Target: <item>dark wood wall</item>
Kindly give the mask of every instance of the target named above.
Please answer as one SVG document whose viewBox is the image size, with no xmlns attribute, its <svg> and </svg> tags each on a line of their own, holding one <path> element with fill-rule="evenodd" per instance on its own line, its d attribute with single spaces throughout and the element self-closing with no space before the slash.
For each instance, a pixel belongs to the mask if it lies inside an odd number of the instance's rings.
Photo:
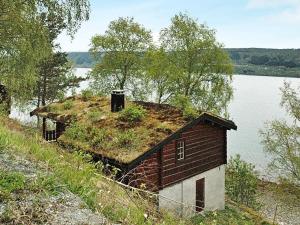
<svg viewBox="0 0 300 225">
<path fill-rule="evenodd" d="M 147 189 L 152 191 L 156 191 L 160 189 L 186 179 L 193 176 L 209 170 L 226 163 L 226 129 L 218 126 L 202 122 L 182 133 L 177 140 L 185 140 L 185 159 L 178 161 L 176 159 L 176 139 L 170 142 L 159 151 L 151 155 L 134 169 L 131 172 L 131 185 L 140 186 L 142 182 L 145 184 Z"/>
<path fill-rule="evenodd" d="M 226 129 L 210 124 L 200 123 L 181 134 L 180 140 L 185 140 L 185 159 L 177 161 L 176 158 L 176 140 L 174 140 L 170 143 L 164 146 L 163 150 L 162 167 L 162 186 L 164 187 L 209 170 L 226 163 Z"/>
<path fill-rule="evenodd" d="M 161 152 L 158 152 L 154 153 L 145 160 L 140 164 L 129 172 L 127 175 L 129 179 L 128 184 L 132 186 L 144 188 L 150 191 L 154 192 L 158 190 L 161 185 L 160 177 L 161 173 L 160 153 Z M 140 186 L 143 185 L 145 186 Z"/>
</svg>

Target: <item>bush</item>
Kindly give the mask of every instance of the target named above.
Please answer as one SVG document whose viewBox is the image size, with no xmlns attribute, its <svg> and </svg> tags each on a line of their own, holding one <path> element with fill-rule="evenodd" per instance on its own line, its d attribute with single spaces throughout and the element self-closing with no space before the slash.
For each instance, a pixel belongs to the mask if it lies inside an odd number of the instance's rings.
<svg viewBox="0 0 300 225">
<path fill-rule="evenodd" d="M 66 110 L 68 110 L 72 108 L 73 106 L 73 101 L 69 100 L 65 101 L 63 104 L 63 108 Z"/>
<path fill-rule="evenodd" d="M 93 97 L 93 92 L 90 90 L 83 90 L 81 94 L 82 94 L 82 97 L 83 101 L 87 101 Z"/>
<path fill-rule="evenodd" d="M 236 155 L 235 157 L 231 157 L 228 163 L 226 171 L 226 180 L 225 184 L 226 190 L 227 195 L 233 200 L 239 203 L 241 203 L 253 208 L 257 208 L 258 204 L 256 200 L 257 193 L 258 177 L 257 173 L 254 170 L 255 166 L 240 159 L 240 155 Z"/>
<path fill-rule="evenodd" d="M 89 138 L 87 132 L 87 128 L 84 126 L 80 124 L 76 123 L 72 123 L 69 127 L 67 127 L 66 131 L 64 133 L 65 136 L 72 140 L 85 141 L 89 140 Z"/>
<path fill-rule="evenodd" d="M 172 99 L 171 104 L 178 108 L 182 110 L 184 118 L 188 120 L 196 119 L 199 115 L 198 111 L 196 110 L 191 102 L 187 96 L 179 95 L 177 95 Z"/>
<path fill-rule="evenodd" d="M 122 111 L 121 112 L 119 116 L 119 119 L 123 121 L 133 123 L 143 121 L 141 120 L 145 117 L 146 111 L 142 106 L 134 105 L 133 105 L 126 108 Z"/>
<path fill-rule="evenodd" d="M 90 133 L 91 139 L 91 146 L 94 148 L 100 148 L 105 146 L 109 141 L 109 132 L 105 129 L 99 129 L 93 128 Z"/>
<path fill-rule="evenodd" d="M 183 115 L 185 119 L 190 120 L 196 119 L 199 115 L 198 111 L 195 108 L 191 107 L 186 107 L 183 111 Z"/>
</svg>

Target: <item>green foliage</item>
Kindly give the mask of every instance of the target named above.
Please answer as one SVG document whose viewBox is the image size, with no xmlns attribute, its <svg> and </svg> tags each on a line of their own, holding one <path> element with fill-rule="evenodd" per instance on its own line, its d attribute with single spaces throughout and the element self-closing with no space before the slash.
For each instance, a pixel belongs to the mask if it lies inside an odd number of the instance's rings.
<svg viewBox="0 0 300 225">
<path fill-rule="evenodd" d="M 48 174 L 46 175 L 39 175 L 35 181 L 33 183 L 30 188 L 32 191 L 39 192 L 45 192 L 45 191 L 52 195 L 57 195 L 63 191 L 63 189 L 61 185 L 58 182 L 56 178 L 53 174 Z"/>
<path fill-rule="evenodd" d="M 57 94 L 57 97 L 59 101 L 60 102 L 64 101 L 65 97 L 65 93 L 63 91 L 59 91 Z"/>
<path fill-rule="evenodd" d="M 151 44 L 152 38 L 149 31 L 148 31 L 141 25 L 135 22 L 133 18 L 120 18 L 109 23 L 109 26 L 104 35 L 97 35 L 92 38 L 92 46 L 91 51 L 98 60 L 100 53 L 105 52 L 100 61 L 96 64 L 91 73 L 95 81 L 93 85 L 95 90 L 101 90 L 104 92 L 110 92 L 112 88 L 124 89 L 125 88 L 136 88 L 129 83 L 132 82 L 141 76 L 142 59 L 141 52 L 145 52 Z"/>
<path fill-rule="evenodd" d="M 91 90 L 85 89 L 87 90 L 83 90 L 81 93 L 83 101 L 87 101 L 93 97 L 93 92 Z"/>
<path fill-rule="evenodd" d="M 300 87 L 298 87 L 298 91 L 292 88 L 289 83 L 285 83 L 283 88 L 281 89 L 282 93 L 282 99 L 281 104 L 286 110 L 294 122 L 288 123 L 284 121 L 275 120 L 267 123 L 265 129 L 260 131 L 262 138 L 262 142 L 264 146 L 265 151 L 270 155 L 272 160 L 269 166 L 272 172 L 276 172 L 280 176 L 282 176 L 287 179 L 292 183 L 300 184 L 300 129 L 299 125 L 300 119 Z"/>
<path fill-rule="evenodd" d="M 241 203 L 247 206 L 255 208 L 259 206 L 256 199 L 257 195 L 258 176 L 254 170 L 255 166 L 240 159 L 240 155 L 236 155 L 235 157 L 231 157 L 228 163 L 226 170 L 226 180 L 225 184 L 226 190 L 227 195 L 233 200 L 239 203 Z"/>
<path fill-rule="evenodd" d="M 45 25 L 43 18 L 55 18 L 58 14 L 61 18 L 62 29 L 67 31 L 71 36 L 78 29 L 82 21 L 88 19 L 89 11 L 89 2 L 86 0 L 65 0 L 61 1 L 55 0 L 51 1 L 45 0 L 34 0 L 28 1 L 17 0 L 13 1 L 0 1 L 0 19 L 2 22 L 0 33 L 0 83 L 8 87 L 10 95 L 16 100 L 23 102 L 32 98 L 38 78 L 38 66 L 40 62 L 51 55 L 51 43 L 52 34 Z"/>
<path fill-rule="evenodd" d="M 71 100 L 66 100 L 63 104 L 63 108 L 66 110 L 68 110 L 72 108 L 73 106 L 73 101 Z"/>
<path fill-rule="evenodd" d="M 64 133 L 65 136 L 72 140 L 84 141 L 84 142 L 88 140 L 89 137 L 88 136 L 86 127 L 84 125 L 77 123 L 73 123 L 68 127 Z"/>
<path fill-rule="evenodd" d="M 299 49 L 276 49 L 254 48 L 242 48 L 238 49 L 225 49 L 230 55 L 235 65 L 235 73 L 240 74 L 258 75 L 281 76 L 286 76 L 299 77 L 300 64 Z"/>
<path fill-rule="evenodd" d="M 98 122 L 101 118 L 102 114 L 101 111 L 97 110 L 94 110 L 90 111 L 87 115 L 89 119 L 92 123 Z"/>
<path fill-rule="evenodd" d="M 15 154 L 40 164 L 41 165 L 47 165 L 47 170 L 52 171 L 49 177 L 43 175 L 38 177 L 37 185 L 34 185 L 33 191 L 50 191 L 53 195 L 61 188 L 60 184 L 66 189 L 80 196 L 88 205 L 91 208 L 105 216 L 111 222 L 125 221 L 129 224 L 168 224 L 172 225 L 185 224 L 236 224 L 268 224 L 261 220 L 261 218 L 252 217 L 244 212 L 226 207 L 224 211 L 205 214 L 205 220 L 201 215 L 197 215 L 197 218 L 190 219 L 180 218 L 175 215 L 163 211 L 157 212 L 155 203 L 153 205 L 153 199 L 144 198 L 143 196 L 124 189 L 117 184 L 106 179 L 104 174 L 102 174 L 103 164 L 101 163 L 92 164 L 90 155 L 79 152 L 75 152 L 71 153 L 61 149 L 54 145 L 43 144 L 37 135 L 33 135 L 26 133 L 26 135 L 17 131 L 10 131 L 0 122 L 0 141 L 4 139 L 14 147 L 6 150 L 11 154 Z M 0 218 L 10 221 L 10 217 L 14 213 L 8 211 Z M 144 216 L 145 212 L 149 215 L 147 220 Z"/>
<path fill-rule="evenodd" d="M 121 133 L 121 131 L 117 136 L 117 146 L 119 146 L 121 148 L 128 148 L 132 147 L 134 143 L 137 138 L 137 137 L 134 131 L 132 130 L 128 130 Z"/>
<path fill-rule="evenodd" d="M 199 109 L 206 111 L 212 111 L 218 114 L 226 113 L 227 106 L 233 95 L 231 84 L 232 65 L 228 55 L 223 49 L 223 45 L 216 41 L 215 31 L 203 24 L 199 24 L 198 21 L 190 17 L 186 14 L 179 13 L 171 19 L 171 25 L 161 31 L 160 38 L 162 45 L 169 54 L 170 60 L 176 68 L 176 73 L 173 80 L 174 87 L 173 88 L 174 92 L 173 96 L 182 95 L 187 96 L 191 103 Z"/>
<path fill-rule="evenodd" d="M 142 106 L 136 105 L 132 105 L 125 108 L 125 109 L 120 112 L 119 119 L 122 121 L 132 123 L 141 122 L 145 116 L 146 115 L 146 111 Z"/>
<path fill-rule="evenodd" d="M 188 120 L 196 119 L 199 115 L 199 112 L 195 109 L 193 105 L 190 101 L 190 100 L 187 96 L 181 95 L 179 94 L 172 98 L 171 104 L 181 109 L 183 113 L 183 116 Z"/>
<path fill-rule="evenodd" d="M 225 205 L 225 210 L 220 211 L 206 212 L 203 214 L 199 214 L 195 216 L 190 219 L 192 224 L 203 225 L 227 225 L 231 224 L 240 225 L 270 225 L 270 223 L 266 221 L 262 218 L 262 216 L 250 214 L 251 213 L 242 212 L 239 208 L 235 207 L 232 205 L 227 205 L 226 207 Z"/>
<path fill-rule="evenodd" d="M 148 50 L 145 54 L 144 61 L 144 69 L 146 73 L 147 77 L 150 81 L 151 85 L 151 90 L 155 90 L 156 92 L 157 103 L 161 103 L 167 101 L 171 94 L 173 85 L 172 78 L 176 73 L 176 69 L 173 65 L 169 59 L 169 55 L 162 46 L 161 48 L 152 48 Z"/>
<path fill-rule="evenodd" d="M 193 107 L 188 107 L 184 109 L 183 114 L 184 118 L 186 118 L 188 120 L 193 120 L 199 117 L 199 112 Z"/>
<path fill-rule="evenodd" d="M 13 172 L 5 171 L 0 170 L 0 203 L 4 198 L 4 200 L 8 198 L 9 198 L 9 194 L 15 191 L 17 191 L 23 189 L 25 186 L 25 178 L 23 174 L 17 172 Z"/>
<path fill-rule="evenodd" d="M 108 145 L 111 140 L 108 139 L 110 139 L 109 132 L 105 129 L 100 129 L 93 128 L 91 132 L 90 130 L 91 142 L 91 146 L 94 148 L 103 148 L 107 145 Z"/>
</svg>

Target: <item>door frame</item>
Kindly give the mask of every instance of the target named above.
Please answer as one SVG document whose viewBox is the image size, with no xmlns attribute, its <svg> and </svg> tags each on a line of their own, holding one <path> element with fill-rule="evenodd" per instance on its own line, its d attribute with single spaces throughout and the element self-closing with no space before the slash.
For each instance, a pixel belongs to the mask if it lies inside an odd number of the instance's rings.
<svg viewBox="0 0 300 225">
<path fill-rule="evenodd" d="M 201 178 L 201 179 L 196 180 L 196 185 L 195 183 L 196 189 L 195 203 L 196 211 L 199 212 L 200 212 L 204 210 L 205 206 L 205 178 Z"/>
</svg>

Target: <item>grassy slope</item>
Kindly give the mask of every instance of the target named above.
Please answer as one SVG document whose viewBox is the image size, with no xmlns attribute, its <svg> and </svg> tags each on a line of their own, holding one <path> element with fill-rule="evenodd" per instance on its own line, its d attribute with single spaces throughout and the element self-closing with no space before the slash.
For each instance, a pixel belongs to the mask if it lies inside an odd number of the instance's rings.
<svg viewBox="0 0 300 225">
<path fill-rule="evenodd" d="M 258 215 L 229 203 L 224 211 L 219 212 L 209 213 L 205 216 L 197 216 L 188 220 L 181 219 L 165 212 L 158 212 L 150 200 L 133 192 L 126 191 L 117 184 L 107 181 L 99 171 L 96 164 L 88 163 L 89 157 L 83 155 L 78 153 L 69 153 L 60 149 L 56 146 L 41 142 L 38 134 L 31 130 L 26 130 L 11 120 L 0 118 L 0 149 L 8 149 L 14 154 L 20 155 L 28 160 L 39 162 L 47 166 L 47 167 L 60 183 L 64 184 L 70 191 L 80 196 L 88 205 L 92 209 L 101 213 L 110 220 L 115 222 L 119 221 L 125 224 L 222 224 L 262 224 L 262 218 Z M 146 220 L 144 214 L 149 215 Z M 7 188 L 2 185 L 1 188 Z M 14 192 L 14 189 L 9 190 Z"/>
</svg>

